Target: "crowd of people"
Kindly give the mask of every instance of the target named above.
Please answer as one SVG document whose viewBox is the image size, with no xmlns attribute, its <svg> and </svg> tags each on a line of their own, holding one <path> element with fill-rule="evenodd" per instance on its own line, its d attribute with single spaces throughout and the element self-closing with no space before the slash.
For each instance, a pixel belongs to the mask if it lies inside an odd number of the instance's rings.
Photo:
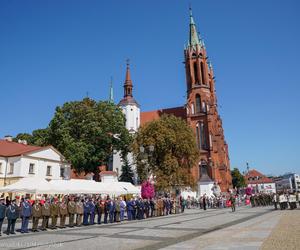
<svg viewBox="0 0 300 250">
<path fill-rule="evenodd" d="M 121 222 L 126 218 L 129 220 L 140 220 L 153 217 L 164 216 L 171 214 L 183 213 L 185 209 L 197 208 L 206 210 L 208 208 L 222 208 L 231 207 L 233 213 L 236 206 L 251 204 L 252 207 L 265 206 L 269 206 L 274 204 L 275 208 L 285 209 L 289 207 L 293 209 L 297 207 L 297 201 L 300 206 L 300 194 L 293 194 L 283 193 L 273 194 L 259 193 L 252 195 L 225 194 L 218 197 L 204 195 L 198 198 L 188 197 L 185 199 L 181 197 L 175 198 L 161 197 L 150 199 L 143 199 L 139 197 L 131 198 L 122 197 L 112 198 L 108 196 L 94 195 L 72 195 L 37 198 L 33 200 L 28 197 L 17 197 L 13 200 L 0 198 L 0 237 L 2 230 L 2 225 L 5 218 L 7 219 L 6 235 L 15 234 L 15 226 L 18 219 L 21 218 L 21 228 L 18 230 L 22 233 L 35 232 L 68 227 L 77 227 L 98 224 L 116 223 Z M 29 220 L 32 219 L 32 228 L 29 229 Z"/>
<path fill-rule="evenodd" d="M 21 227 L 19 231 L 22 233 L 29 233 L 29 220 L 32 219 L 32 226 L 31 231 L 36 232 L 40 230 L 44 231 L 50 229 L 65 228 L 67 217 L 68 221 L 67 226 L 72 227 L 77 226 L 77 227 L 96 224 L 100 224 L 115 223 L 123 221 L 125 216 L 130 220 L 141 220 L 145 218 L 160 216 L 166 216 L 170 214 L 181 213 L 184 211 L 184 203 L 182 198 L 177 199 L 165 197 L 160 197 L 153 199 L 131 198 L 126 201 L 126 197 L 111 198 L 108 196 L 104 197 L 100 196 L 71 196 L 55 197 L 31 200 L 29 197 L 18 199 L 9 200 L 4 198 L 0 199 L 0 236 L 2 231 L 2 225 L 6 216 L 7 220 L 7 228 L 5 232 L 8 236 L 10 234 L 15 234 L 15 227 L 17 219 L 21 217 Z"/>
</svg>

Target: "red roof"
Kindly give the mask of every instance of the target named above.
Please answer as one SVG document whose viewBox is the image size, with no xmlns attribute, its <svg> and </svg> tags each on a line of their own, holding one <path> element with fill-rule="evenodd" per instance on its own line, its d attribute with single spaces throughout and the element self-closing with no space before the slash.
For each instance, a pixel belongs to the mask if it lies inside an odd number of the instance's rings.
<svg viewBox="0 0 300 250">
<path fill-rule="evenodd" d="M 148 122 L 159 119 L 163 114 L 167 114 L 171 115 L 171 114 L 177 117 L 179 117 L 185 119 L 186 119 L 186 111 L 185 107 L 181 106 L 181 107 L 170 108 L 157 110 L 152 111 L 144 112 L 141 113 L 141 125 L 143 125 L 147 123 Z"/>
<path fill-rule="evenodd" d="M 269 178 L 264 175 L 258 171 L 254 169 L 253 170 L 249 170 L 249 171 L 245 176 L 245 177 L 247 184 L 256 184 L 269 183 L 273 183 L 272 179 Z"/>
<path fill-rule="evenodd" d="M 19 143 L 9 141 L 0 139 L 0 156 L 5 157 L 19 156 L 20 155 L 34 151 L 36 151 L 42 149 L 43 147 L 27 145 Z"/>
</svg>

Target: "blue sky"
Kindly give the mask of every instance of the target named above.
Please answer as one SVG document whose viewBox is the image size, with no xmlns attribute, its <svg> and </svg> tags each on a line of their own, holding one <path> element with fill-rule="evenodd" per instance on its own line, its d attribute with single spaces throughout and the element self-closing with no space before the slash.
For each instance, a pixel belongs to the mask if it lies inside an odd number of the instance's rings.
<svg viewBox="0 0 300 250">
<path fill-rule="evenodd" d="M 253 167 L 267 174 L 279 174 L 288 171 L 300 172 L 300 134 L 299 130 L 300 118 L 300 60 L 300 1 L 259 0 L 247 1 L 234 0 L 196 1 L 70 1 L 27 1 L 1 0 L 0 5 L 0 138 L 7 134 L 15 135 L 20 132 L 30 132 L 35 129 L 46 127 L 53 115 L 56 106 L 68 101 L 82 99 L 88 92 L 90 97 L 100 100 L 108 98 L 110 77 L 113 76 L 115 97 L 117 102 L 122 96 L 126 57 L 131 59 L 131 73 L 134 85 L 134 94 L 144 111 L 153 109 L 179 106 L 185 103 L 185 75 L 183 61 L 183 47 L 188 38 L 188 7 L 190 2 L 198 29 L 205 41 L 209 57 L 213 64 L 216 77 L 217 94 L 226 137 L 229 147 L 232 168 L 237 166 L 244 171 L 247 161 Z"/>
</svg>

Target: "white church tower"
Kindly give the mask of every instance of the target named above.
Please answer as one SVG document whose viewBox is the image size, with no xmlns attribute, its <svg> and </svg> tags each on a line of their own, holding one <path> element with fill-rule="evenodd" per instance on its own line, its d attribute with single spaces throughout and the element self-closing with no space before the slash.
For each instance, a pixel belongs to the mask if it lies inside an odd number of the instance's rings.
<svg viewBox="0 0 300 250">
<path fill-rule="evenodd" d="M 129 61 L 127 60 L 126 76 L 124 86 L 123 85 L 124 91 L 124 96 L 122 100 L 120 101 L 119 105 L 122 109 L 126 117 L 126 127 L 129 131 L 131 133 L 135 133 L 138 129 L 140 125 L 140 107 L 139 105 L 133 97 L 133 92 L 132 94 L 133 88 L 132 81 L 130 75 Z"/>
<path fill-rule="evenodd" d="M 126 119 L 126 127 L 131 134 L 132 134 L 136 133 L 140 125 L 140 106 L 137 102 L 133 97 L 133 86 L 130 74 L 129 60 L 127 60 L 126 74 L 125 81 L 123 86 L 124 90 L 124 94 L 123 98 L 119 103 L 119 105 L 125 115 Z M 113 159 L 113 170 L 117 172 L 118 176 L 118 178 L 121 174 L 122 165 L 123 163 L 119 152 L 114 152 Z M 134 174 L 134 182 L 136 183 L 137 178 L 136 167 L 134 164 L 133 157 L 132 153 L 129 153 L 127 157 L 132 170 L 133 170 Z"/>
</svg>

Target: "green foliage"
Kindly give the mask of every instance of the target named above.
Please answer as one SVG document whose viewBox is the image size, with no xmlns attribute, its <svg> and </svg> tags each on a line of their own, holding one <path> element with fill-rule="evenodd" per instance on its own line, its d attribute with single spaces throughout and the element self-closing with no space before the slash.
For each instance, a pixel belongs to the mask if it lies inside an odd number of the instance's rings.
<svg viewBox="0 0 300 250">
<path fill-rule="evenodd" d="M 128 160 L 126 156 L 123 160 L 122 171 L 122 173 L 119 179 L 119 181 L 128 182 L 132 183 L 133 184 L 134 184 L 133 180 L 134 176 L 134 174 L 132 170 Z"/>
<path fill-rule="evenodd" d="M 198 158 L 199 154 L 196 143 L 194 134 L 191 128 L 182 119 L 172 116 L 164 115 L 160 119 L 148 123 L 140 128 L 136 136 L 133 148 L 134 155 L 137 162 L 137 170 L 139 177 L 142 181 L 146 180 L 150 173 L 155 177 L 155 185 L 157 190 L 171 190 L 172 187 L 195 186 L 195 181 L 191 173 L 191 169 L 195 164 Z M 154 145 L 154 150 L 151 154 L 147 149 L 150 145 Z M 142 146 L 146 149 L 143 155 L 140 151 L 140 146 Z"/>
<path fill-rule="evenodd" d="M 234 168 L 231 172 L 232 180 L 232 184 L 234 189 L 235 187 L 238 188 L 245 187 L 246 185 L 245 179 L 243 175 L 240 172 L 238 168 Z"/>
<path fill-rule="evenodd" d="M 26 140 L 29 145 L 44 146 L 48 145 L 48 130 L 47 128 L 45 129 L 38 129 L 33 131 L 32 134 L 26 133 L 19 133 L 14 139 L 13 137 L 13 141 L 18 142 L 18 140 Z"/>
<path fill-rule="evenodd" d="M 48 132 L 48 142 L 59 150 L 71 163 L 73 168 L 78 172 L 92 172 L 97 173 L 97 166 L 102 165 L 107 165 L 113 150 L 121 151 L 122 157 L 128 154 L 131 141 L 131 137 L 125 126 L 125 117 L 119 107 L 109 102 L 97 102 L 89 98 L 86 98 L 81 101 L 66 102 L 63 106 L 57 108 L 54 116 L 49 125 Z"/>
</svg>

